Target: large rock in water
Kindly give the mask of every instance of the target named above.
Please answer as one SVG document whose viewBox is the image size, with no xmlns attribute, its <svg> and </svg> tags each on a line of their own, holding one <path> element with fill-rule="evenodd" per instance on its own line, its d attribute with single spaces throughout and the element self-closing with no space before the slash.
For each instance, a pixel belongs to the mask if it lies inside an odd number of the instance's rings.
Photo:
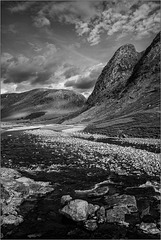
<svg viewBox="0 0 161 240">
<path fill-rule="evenodd" d="M 70 201 L 61 211 L 60 209 L 60 213 L 61 213 L 67 217 L 73 220 L 73 221 L 77 221 L 77 222 L 81 221 L 85 221 L 87 219 L 88 215 L 88 202 L 83 200 L 77 199 L 72 201 Z"/>
<path fill-rule="evenodd" d="M 106 98 L 117 98 L 118 96 L 118 92 L 122 92 L 120 91 L 123 90 L 126 85 L 128 79 L 132 73 L 134 67 L 141 55 L 141 54 L 136 51 L 134 46 L 131 44 L 126 44 L 128 45 L 121 46 L 107 64 L 104 68 L 96 83 L 95 87 L 92 93 L 89 97 L 87 101 L 88 106 L 89 105 L 94 105 L 97 101 L 97 103 L 100 102 Z"/>
</svg>

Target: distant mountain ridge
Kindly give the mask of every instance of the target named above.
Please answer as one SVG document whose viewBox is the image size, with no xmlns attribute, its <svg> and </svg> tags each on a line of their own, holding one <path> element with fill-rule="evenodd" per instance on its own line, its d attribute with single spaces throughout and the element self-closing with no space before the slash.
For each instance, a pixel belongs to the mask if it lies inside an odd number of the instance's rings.
<svg viewBox="0 0 161 240">
<path fill-rule="evenodd" d="M 56 90 L 52 89 L 40 88 L 41 89 L 36 89 L 20 93 L 7 93 L 1 95 L 1 112 L 2 120 L 28 120 L 26 119 L 32 120 L 41 116 L 41 120 L 48 118 L 55 120 L 64 116 L 74 112 L 81 108 L 85 103 L 86 100 L 84 96 L 80 94 L 70 90 Z"/>
</svg>

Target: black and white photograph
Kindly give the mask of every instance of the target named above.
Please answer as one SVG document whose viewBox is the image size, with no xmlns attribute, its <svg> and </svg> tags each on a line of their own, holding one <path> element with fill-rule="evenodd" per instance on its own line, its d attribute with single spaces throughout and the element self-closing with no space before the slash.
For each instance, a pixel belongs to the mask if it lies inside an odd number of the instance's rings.
<svg viewBox="0 0 161 240">
<path fill-rule="evenodd" d="M 0 170 L 1 190 L 1 239 L 112 239 L 116 240 L 137 239 L 160 239 L 161 227 L 160 216 L 160 201 L 161 197 L 160 176 L 161 169 L 160 160 L 160 59 L 161 43 L 160 39 L 161 15 L 161 2 L 157 0 L 18 0 L 1 0 L 1 151 L 1 166 Z"/>
</svg>

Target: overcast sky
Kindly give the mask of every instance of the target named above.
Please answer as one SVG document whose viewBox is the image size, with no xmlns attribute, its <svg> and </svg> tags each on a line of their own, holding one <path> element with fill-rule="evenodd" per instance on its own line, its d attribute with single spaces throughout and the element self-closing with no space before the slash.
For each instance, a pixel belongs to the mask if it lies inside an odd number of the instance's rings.
<svg viewBox="0 0 161 240">
<path fill-rule="evenodd" d="M 131 0 L 81 1 L 83 0 L 61 1 L 56 2 L 40 1 L 1 1 L 1 8 L 2 14 L 1 27 L 2 33 L 1 62 L 2 66 L 1 71 L 1 92 L 19 92 L 36 88 L 45 87 L 57 89 L 62 88 L 71 89 L 82 93 L 87 97 L 92 90 L 97 79 L 103 68 L 114 53 L 120 46 L 129 43 L 133 44 L 138 52 L 143 51 L 151 42 L 160 29 L 160 17 L 159 13 L 160 1 Z"/>
</svg>

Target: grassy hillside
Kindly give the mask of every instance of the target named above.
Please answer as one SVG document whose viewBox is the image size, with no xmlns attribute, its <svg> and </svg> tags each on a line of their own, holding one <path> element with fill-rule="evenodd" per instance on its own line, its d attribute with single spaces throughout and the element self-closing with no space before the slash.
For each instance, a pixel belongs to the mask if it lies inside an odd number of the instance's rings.
<svg viewBox="0 0 161 240">
<path fill-rule="evenodd" d="M 3 94 L 1 96 L 1 112 L 2 120 L 7 121 L 15 120 L 22 121 L 44 121 L 52 119 L 56 122 L 61 118 L 82 108 L 86 100 L 83 95 L 73 92 L 75 91 L 65 90 L 41 89 L 37 89 L 21 93 L 17 93 Z"/>
</svg>

